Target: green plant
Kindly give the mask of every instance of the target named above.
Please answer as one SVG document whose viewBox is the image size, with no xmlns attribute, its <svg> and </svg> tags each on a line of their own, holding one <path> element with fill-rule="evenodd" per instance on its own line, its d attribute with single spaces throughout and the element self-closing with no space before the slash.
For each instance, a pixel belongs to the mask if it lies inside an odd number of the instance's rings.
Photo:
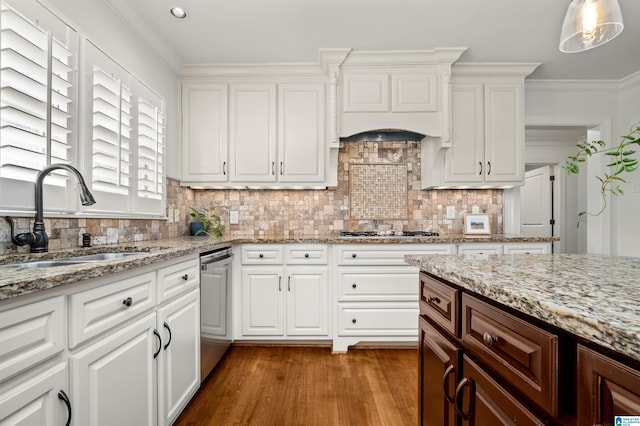
<svg viewBox="0 0 640 426">
<path fill-rule="evenodd" d="M 564 167 L 568 174 L 578 174 L 580 171 L 579 163 L 584 163 L 587 159 L 595 154 L 600 154 L 608 156 L 611 161 L 606 165 L 610 168 L 610 172 L 596 177 L 600 182 L 600 190 L 603 202 L 602 207 L 595 215 L 601 214 L 605 209 L 607 205 L 607 194 L 620 195 L 625 194 L 619 184 L 627 182 L 623 176 L 636 170 L 638 166 L 638 161 L 633 155 L 637 152 L 633 148 L 640 145 L 640 122 L 631 127 L 630 132 L 626 135 L 622 136 L 619 145 L 605 149 L 605 142 L 601 140 L 578 144 L 579 151 L 574 155 L 568 157 L 563 167 Z"/>
<path fill-rule="evenodd" d="M 196 235 L 204 233 L 210 236 L 222 237 L 224 229 L 224 227 L 221 223 L 221 217 L 215 213 L 216 206 L 212 204 L 208 207 L 199 207 L 187 206 L 191 211 L 190 215 L 194 220 L 196 222 L 202 222 L 204 229 L 197 231 Z"/>
</svg>

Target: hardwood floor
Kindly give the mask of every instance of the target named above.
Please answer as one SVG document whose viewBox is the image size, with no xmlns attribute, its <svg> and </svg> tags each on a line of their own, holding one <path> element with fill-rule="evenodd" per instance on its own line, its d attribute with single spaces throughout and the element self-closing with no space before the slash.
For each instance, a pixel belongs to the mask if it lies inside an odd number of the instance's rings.
<svg viewBox="0 0 640 426">
<path fill-rule="evenodd" d="M 418 396 L 418 349 L 356 349 L 344 354 L 331 354 L 330 348 L 310 347 L 280 347 L 232 346 L 176 422 L 175 426 L 198 425 L 376 425 L 416 425 Z"/>
</svg>

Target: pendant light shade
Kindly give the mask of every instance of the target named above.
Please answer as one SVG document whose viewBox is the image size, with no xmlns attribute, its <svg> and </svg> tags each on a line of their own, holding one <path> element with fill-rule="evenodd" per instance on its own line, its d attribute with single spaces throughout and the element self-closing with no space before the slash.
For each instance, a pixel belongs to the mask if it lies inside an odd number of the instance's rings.
<svg viewBox="0 0 640 426">
<path fill-rule="evenodd" d="M 562 52 L 569 53 L 579 52 L 591 49 L 610 41 L 621 33 L 624 27 L 620 7 L 617 0 L 572 0 L 565 16 L 562 28 L 559 48 Z"/>
</svg>

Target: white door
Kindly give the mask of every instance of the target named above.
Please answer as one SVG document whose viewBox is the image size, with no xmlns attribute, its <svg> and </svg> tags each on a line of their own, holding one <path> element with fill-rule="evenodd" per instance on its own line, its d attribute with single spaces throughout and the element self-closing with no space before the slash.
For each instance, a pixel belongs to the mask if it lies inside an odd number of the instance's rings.
<svg viewBox="0 0 640 426">
<path fill-rule="evenodd" d="M 287 276 L 287 335 L 301 335 L 328 336 L 328 300 L 327 267 L 314 268 L 302 267 L 300 268 L 289 268 Z"/>
<path fill-rule="evenodd" d="M 284 336 L 284 318 L 282 268 L 278 267 L 249 268 L 245 266 L 242 277 L 242 334 L 246 336 L 258 335 L 267 336 Z"/>
<path fill-rule="evenodd" d="M 325 125 L 324 114 L 325 107 L 324 103 L 325 93 L 324 84 L 280 84 L 278 94 L 278 148 L 279 152 L 278 171 L 278 181 L 285 182 L 322 182 L 324 178 L 325 150 L 326 144 L 324 134 Z"/>
<path fill-rule="evenodd" d="M 276 107 L 276 84 L 237 84 L 230 87 L 229 137 L 231 150 L 231 176 L 233 182 L 276 182 Z"/>
<path fill-rule="evenodd" d="M 111 334 L 101 337 L 93 344 L 70 357 L 70 397 L 73 410 L 72 425 L 77 426 L 157 426 L 157 366 L 154 355 L 161 350 L 160 339 L 155 335 L 156 317 L 155 311 Z"/>
<path fill-rule="evenodd" d="M 67 374 L 66 363 L 60 363 L 40 374 L 11 388 L 0 394 L 0 425 L 31 426 L 51 426 L 64 425 L 71 414 L 62 399 L 58 396 L 61 391 L 66 392 L 60 395 L 64 398 L 67 394 Z"/>
<path fill-rule="evenodd" d="M 521 182 L 524 174 L 524 116 L 523 87 L 522 83 L 505 84 L 489 83 L 485 85 L 484 97 L 485 103 L 485 176 L 486 182 Z"/>
<path fill-rule="evenodd" d="M 160 426 L 172 424 L 200 385 L 200 324 L 199 291 L 196 289 L 157 310 L 157 316 L 158 320 L 157 329 L 161 331 L 163 345 L 162 350 L 158 357 L 159 363 L 159 372 L 158 387 Z"/>
<path fill-rule="evenodd" d="M 550 165 L 525 172 L 525 184 L 521 188 L 521 205 L 520 209 L 521 213 L 521 234 L 540 236 L 551 236 L 552 230 L 551 223 L 552 215 L 552 211 L 551 170 Z"/>
<path fill-rule="evenodd" d="M 182 180 L 187 183 L 192 182 L 210 183 L 215 182 L 226 182 L 228 178 L 228 138 L 227 134 L 228 118 L 228 93 L 226 84 L 196 83 L 183 83 L 182 88 L 182 119 L 181 123 L 182 135 L 181 143 L 182 147 Z"/>
</svg>

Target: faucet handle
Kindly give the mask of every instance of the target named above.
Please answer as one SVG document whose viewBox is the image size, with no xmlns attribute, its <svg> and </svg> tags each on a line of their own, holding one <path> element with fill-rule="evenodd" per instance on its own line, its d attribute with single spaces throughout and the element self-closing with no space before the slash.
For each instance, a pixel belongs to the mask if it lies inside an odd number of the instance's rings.
<svg viewBox="0 0 640 426">
<path fill-rule="evenodd" d="M 13 218 L 9 216 L 5 216 L 5 220 L 9 223 L 10 227 L 10 234 L 12 243 L 17 246 L 32 245 L 37 241 L 37 236 L 32 232 L 26 233 L 22 233 L 15 235 L 14 231 L 15 225 Z"/>
</svg>

